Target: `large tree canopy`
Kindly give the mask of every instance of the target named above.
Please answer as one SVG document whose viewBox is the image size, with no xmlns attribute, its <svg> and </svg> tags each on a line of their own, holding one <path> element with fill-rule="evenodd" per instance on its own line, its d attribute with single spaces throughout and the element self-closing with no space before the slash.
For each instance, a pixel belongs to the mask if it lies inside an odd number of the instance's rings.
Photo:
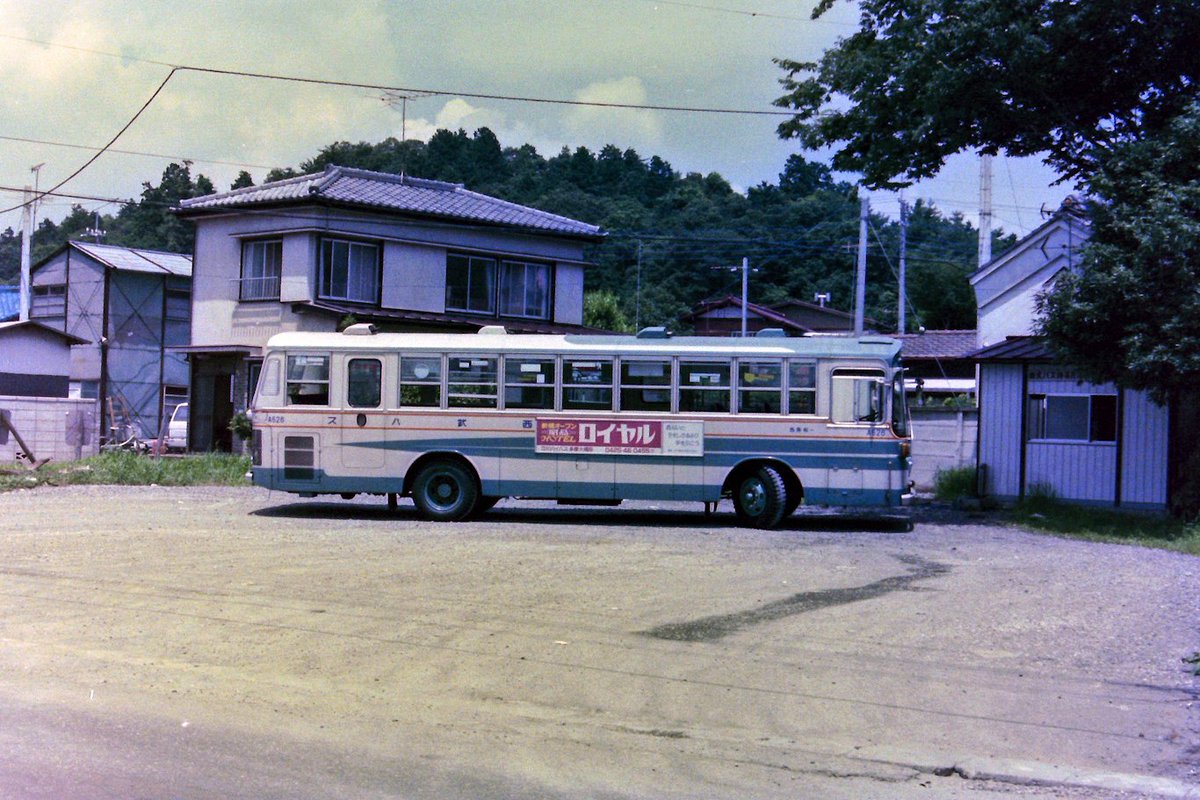
<svg viewBox="0 0 1200 800">
<path fill-rule="evenodd" d="M 1175 392 L 1200 385 L 1200 104 L 1195 104 L 1169 126 L 1162 136 L 1117 147 L 1104 160 L 1087 185 L 1099 200 L 1091 207 L 1092 236 L 1084 251 L 1082 271 L 1061 275 L 1052 292 L 1041 299 L 1041 330 L 1061 356 L 1080 367 L 1088 377 L 1148 391 L 1162 402 Z"/>
<path fill-rule="evenodd" d="M 798 112 L 778 129 L 782 138 L 798 138 L 809 148 L 835 147 L 834 168 L 862 173 L 868 187 L 892 188 L 936 174 L 948 156 L 964 150 L 1004 151 L 1017 156 L 1040 154 L 1065 178 L 1091 174 L 1111 148 L 1159 134 L 1200 91 L 1200 5 L 1193 0 L 860 0 L 860 29 L 826 52 L 818 63 L 777 60 L 787 74 L 781 81 L 789 92 L 775 102 Z M 823 15 L 837 0 L 821 0 L 813 16 Z"/>
</svg>

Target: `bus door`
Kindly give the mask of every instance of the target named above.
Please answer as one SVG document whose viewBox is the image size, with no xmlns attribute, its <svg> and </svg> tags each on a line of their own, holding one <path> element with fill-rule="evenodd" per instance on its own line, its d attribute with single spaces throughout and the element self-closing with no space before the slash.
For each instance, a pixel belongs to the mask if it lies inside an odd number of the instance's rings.
<svg viewBox="0 0 1200 800">
<path fill-rule="evenodd" d="M 556 492 L 559 497 L 571 499 L 615 499 L 619 456 L 601 452 L 604 448 L 604 433 L 613 422 L 613 360 L 608 357 L 564 357 L 562 361 L 562 412 L 557 421 L 563 425 L 557 429 L 565 438 L 556 458 Z"/>
<path fill-rule="evenodd" d="M 556 383 L 556 362 L 553 356 L 517 355 L 506 355 L 504 359 L 504 406 L 506 410 L 526 412 L 529 416 L 520 418 L 520 431 L 515 430 L 516 420 L 512 422 L 514 433 L 505 435 L 509 444 L 501 449 L 500 478 L 506 486 L 513 487 L 509 491 L 521 496 L 550 497 L 556 495 L 558 455 L 537 444 L 539 435 L 546 436 L 547 426 L 554 416 Z M 528 445 L 531 433 L 534 445 L 531 449 Z"/>
<path fill-rule="evenodd" d="M 830 413 L 831 430 L 837 436 L 842 454 L 831 457 L 828 476 L 829 502 L 834 504 L 859 502 L 864 489 L 871 488 L 878 461 L 873 455 L 875 436 L 886 433 L 884 415 L 885 405 L 884 376 L 882 370 L 866 369 L 834 369 L 831 374 Z"/>
<path fill-rule="evenodd" d="M 383 361 L 376 357 L 352 357 L 345 359 L 345 394 L 340 422 L 342 467 L 354 470 L 379 470 L 386 464 L 385 419 L 377 413 L 382 404 Z"/>
</svg>

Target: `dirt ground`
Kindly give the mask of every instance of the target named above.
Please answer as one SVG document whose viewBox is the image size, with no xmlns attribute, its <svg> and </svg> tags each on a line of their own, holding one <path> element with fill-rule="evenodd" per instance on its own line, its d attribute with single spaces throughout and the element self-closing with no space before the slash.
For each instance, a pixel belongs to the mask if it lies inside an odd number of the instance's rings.
<svg viewBox="0 0 1200 800">
<path fill-rule="evenodd" d="M 322 502 L 249 489 L 72 486 L 0 494 L 0 798 L 385 798 L 484 797 L 609 798 L 773 798 L 1200 797 L 1200 682 L 1181 660 L 1200 649 L 1200 558 L 1034 535 L 977 518 L 921 516 L 914 528 L 868 520 L 799 519 L 772 533 L 736 528 L 728 506 L 707 518 L 699 505 L 642 504 L 597 510 L 505 501 L 482 520 L 460 524 L 422 523 L 407 503 L 391 514 L 379 499 Z"/>
</svg>

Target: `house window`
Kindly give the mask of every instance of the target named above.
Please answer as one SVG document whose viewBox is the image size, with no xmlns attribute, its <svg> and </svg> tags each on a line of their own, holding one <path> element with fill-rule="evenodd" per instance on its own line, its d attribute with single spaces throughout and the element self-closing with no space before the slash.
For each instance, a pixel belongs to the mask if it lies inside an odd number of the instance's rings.
<svg viewBox="0 0 1200 800">
<path fill-rule="evenodd" d="M 491 314 L 495 312 L 496 260 L 489 258 L 451 254 L 447 258 L 447 291 L 446 304 L 447 310 L 452 310 Z"/>
<path fill-rule="evenodd" d="M 549 319 L 551 302 L 551 268 L 550 264 L 508 260 L 499 261 L 492 257 L 449 254 L 447 258 L 446 293 L 446 310 L 522 318 Z"/>
<path fill-rule="evenodd" d="M 245 241 L 242 246 L 242 269 L 239 298 L 243 300 L 255 300 L 278 299 L 280 295 L 280 283 L 282 252 L 282 241 L 278 240 Z"/>
<path fill-rule="evenodd" d="M 30 317 L 58 317 L 65 316 L 66 300 L 66 285 L 51 285 L 33 286 L 31 290 Z"/>
<path fill-rule="evenodd" d="M 1117 399 L 1115 395 L 1057 395 L 1035 394 L 1029 396 L 1027 420 L 1027 440 L 1038 440 L 1090 442 L 1115 442 L 1117 430 Z"/>
<path fill-rule="evenodd" d="M 363 303 L 379 303 L 380 248 L 376 245 L 344 240 L 326 239 L 321 242 L 320 296 L 325 299 L 341 300 Z"/>
<path fill-rule="evenodd" d="M 550 267 L 545 264 L 503 261 L 501 271 L 499 312 L 501 316 L 509 316 L 542 319 L 549 319 L 549 299 Z"/>
</svg>

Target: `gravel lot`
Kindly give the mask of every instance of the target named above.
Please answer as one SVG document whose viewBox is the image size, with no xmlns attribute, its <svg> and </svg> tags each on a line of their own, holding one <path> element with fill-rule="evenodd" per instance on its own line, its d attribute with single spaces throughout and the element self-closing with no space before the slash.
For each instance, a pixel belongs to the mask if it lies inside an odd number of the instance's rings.
<svg viewBox="0 0 1200 800">
<path fill-rule="evenodd" d="M 1055 539 L 967 517 L 918 511 L 915 528 L 863 519 L 800 518 L 772 533 L 734 528 L 728 503 L 710 518 L 696 505 L 637 503 L 601 510 L 507 501 L 481 520 L 462 524 L 422 523 L 405 502 L 393 513 L 377 498 L 330 502 L 248 489 L 70 486 L 0 494 L 0 797 L 9 798 L 748 797 L 1200 797 L 1200 682 L 1180 660 L 1200 649 L 1200 559 L 1166 552 Z"/>
</svg>

